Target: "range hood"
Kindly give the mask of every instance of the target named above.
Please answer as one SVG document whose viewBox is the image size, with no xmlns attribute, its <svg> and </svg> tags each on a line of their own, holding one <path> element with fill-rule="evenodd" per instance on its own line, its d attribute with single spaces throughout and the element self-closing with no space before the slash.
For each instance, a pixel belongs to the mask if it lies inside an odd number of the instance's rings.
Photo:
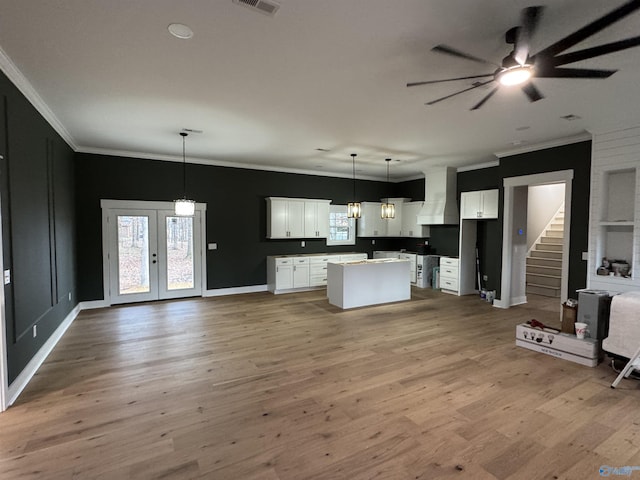
<svg viewBox="0 0 640 480">
<path fill-rule="evenodd" d="M 456 181 L 457 175 L 456 169 L 452 167 L 442 167 L 424 171 L 425 177 L 425 196 L 424 205 L 417 216 L 417 223 L 424 225 L 457 225 L 459 222 L 459 215 L 457 203 Z"/>
</svg>

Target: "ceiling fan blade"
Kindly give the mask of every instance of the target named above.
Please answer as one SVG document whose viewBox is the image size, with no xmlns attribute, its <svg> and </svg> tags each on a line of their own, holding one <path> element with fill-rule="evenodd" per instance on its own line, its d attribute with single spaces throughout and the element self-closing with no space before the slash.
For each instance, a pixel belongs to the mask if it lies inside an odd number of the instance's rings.
<svg viewBox="0 0 640 480">
<path fill-rule="evenodd" d="M 487 101 L 498 91 L 499 87 L 499 85 L 498 85 L 487 94 L 483 99 L 470 109 L 471 111 L 479 109 Z"/>
<path fill-rule="evenodd" d="M 472 79 L 479 78 L 484 78 L 495 75 L 491 72 L 490 74 L 470 76 L 453 78 L 447 79 L 428 81 L 417 82 L 407 83 L 406 86 L 409 87 L 431 84 L 446 82 L 452 81 Z"/>
<path fill-rule="evenodd" d="M 479 82 L 470 87 L 454 93 L 437 99 L 429 102 L 425 103 L 425 105 L 432 105 L 439 102 L 458 95 L 471 90 L 478 88 L 494 81 L 494 79 L 484 82 Z"/>
<path fill-rule="evenodd" d="M 550 60 L 554 65 L 563 65 L 612 53 L 640 45 L 640 36 L 638 36 L 594 47 L 576 51 L 569 53 L 557 56 Z"/>
<path fill-rule="evenodd" d="M 544 97 L 539 91 L 533 84 L 534 83 L 529 82 L 521 87 L 523 92 L 526 94 L 530 102 L 534 102 L 543 99 Z"/>
<path fill-rule="evenodd" d="M 499 65 L 495 63 L 460 51 L 445 45 L 437 45 L 431 49 L 432 51 L 449 55 L 473 61 L 479 63 L 488 64 L 493 65 L 499 67 Z"/>
<path fill-rule="evenodd" d="M 533 6 L 524 9 L 522 13 L 522 18 L 517 37 L 514 58 L 520 65 L 524 65 L 529 57 L 530 46 L 530 42 L 536 30 L 543 10 L 543 6 Z"/>
<path fill-rule="evenodd" d="M 586 69 L 568 68 L 557 68 L 551 67 L 551 68 L 536 70 L 535 76 L 538 78 L 575 78 L 598 79 L 607 78 L 614 74 L 617 70 Z"/>
<path fill-rule="evenodd" d="M 631 0 L 620 7 L 571 34 L 552 44 L 539 52 L 535 56 L 548 57 L 552 57 L 572 47 L 581 41 L 598 32 L 640 8 L 640 0 Z"/>
</svg>

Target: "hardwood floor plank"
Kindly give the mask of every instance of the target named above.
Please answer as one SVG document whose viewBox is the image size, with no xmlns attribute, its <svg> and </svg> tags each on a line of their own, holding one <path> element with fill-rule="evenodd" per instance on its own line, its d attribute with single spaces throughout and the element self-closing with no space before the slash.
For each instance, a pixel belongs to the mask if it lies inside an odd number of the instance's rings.
<svg viewBox="0 0 640 480">
<path fill-rule="evenodd" d="M 413 289 L 411 301 L 343 311 L 327 303 L 323 290 L 276 296 L 265 292 L 235 296 L 158 302 L 82 312 L 17 401 L 0 419 L 0 470 L 2 479 L 238 479 L 242 480 L 367 479 L 595 479 L 600 465 L 622 466 L 640 462 L 640 383 L 625 379 L 617 390 L 608 388 L 616 375 L 605 363 L 592 369 L 514 346 L 515 325 L 534 318 L 551 325 L 559 318 L 557 300 L 531 296 L 530 303 L 507 310 L 496 309 L 474 296 L 456 297 L 429 290 Z"/>
</svg>

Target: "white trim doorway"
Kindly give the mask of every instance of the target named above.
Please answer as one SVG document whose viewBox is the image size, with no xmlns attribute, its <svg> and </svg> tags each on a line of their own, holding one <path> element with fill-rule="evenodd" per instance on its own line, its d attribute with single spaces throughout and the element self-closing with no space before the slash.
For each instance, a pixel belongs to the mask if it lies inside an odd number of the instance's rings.
<svg viewBox="0 0 640 480">
<path fill-rule="evenodd" d="M 118 303 L 125 303 L 150 300 L 187 297 L 192 296 L 203 296 L 206 290 L 206 262 L 205 247 L 206 225 L 206 204 L 197 203 L 195 215 L 193 219 L 193 243 L 194 273 L 194 287 L 169 291 L 159 284 L 159 280 L 166 280 L 166 276 L 155 274 L 151 276 L 152 287 L 150 295 L 140 294 L 121 295 L 116 290 L 115 294 L 112 287 L 117 284 L 117 236 L 115 224 L 110 224 L 118 215 L 144 215 L 154 220 L 149 224 L 155 227 L 150 234 L 152 244 L 156 243 L 152 263 L 161 262 L 163 246 L 157 246 L 157 240 L 164 241 L 164 235 L 162 231 L 164 225 L 164 220 L 172 215 L 173 209 L 173 202 L 159 202 L 108 200 L 102 199 L 101 203 L 102 213 L 103 271 L 104 302 L 107 306 Z M 160 219 L 161 225 L 156 223 Z M 156 230 L 155 225 L 160 225 Z"/>
<path fill-rule="evenodd" d="M 568 276 L 571 212 L 571 202 L 573 170 L 560 171 L 505 178 L 504 185 L 503 234 L 502 255 L 501 298 L 493 303 L 498 308 L 508 308 L 519 304 L 526 303 L 524 264 L 526 253 L 526 241 L 523 255 L 522 248 L 517 239 L 522 234 L 517 227 L 521 214 L 516 203 L 523 190 L 527 190 L 529 186 L 557 183 L 565 183 L 565 213 L 561 292 L 560 302 L 566 301 L 568 294 Z"/>
</svg>

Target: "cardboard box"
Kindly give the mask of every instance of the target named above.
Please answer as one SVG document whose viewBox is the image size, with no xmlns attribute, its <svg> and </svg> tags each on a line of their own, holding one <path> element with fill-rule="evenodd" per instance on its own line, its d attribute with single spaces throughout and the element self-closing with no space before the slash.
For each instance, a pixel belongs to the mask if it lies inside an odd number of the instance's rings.
<svg viewBox="0 0 640 480">
<path fill-rule="evenodd" d="M 553 333 L 533 328 L 527 324 L 521 324 L 516 326 L 516 345 L 525 348 L 545 354 L 591 367 L 595 367 L 598 363 L 599 349 L 599 342 L 595 339 L 590 338 L 578 339 L 575 335 L 564 333 Z"/>
<path fill-rule="evenodd" d="M 561 332 L 571 334 L 575 334 L 575 327 L 574 325 L 577 320 L 577 306 L 567 306 L 565 302 L 562 306 L 562 311 Z"/>
</svg>

